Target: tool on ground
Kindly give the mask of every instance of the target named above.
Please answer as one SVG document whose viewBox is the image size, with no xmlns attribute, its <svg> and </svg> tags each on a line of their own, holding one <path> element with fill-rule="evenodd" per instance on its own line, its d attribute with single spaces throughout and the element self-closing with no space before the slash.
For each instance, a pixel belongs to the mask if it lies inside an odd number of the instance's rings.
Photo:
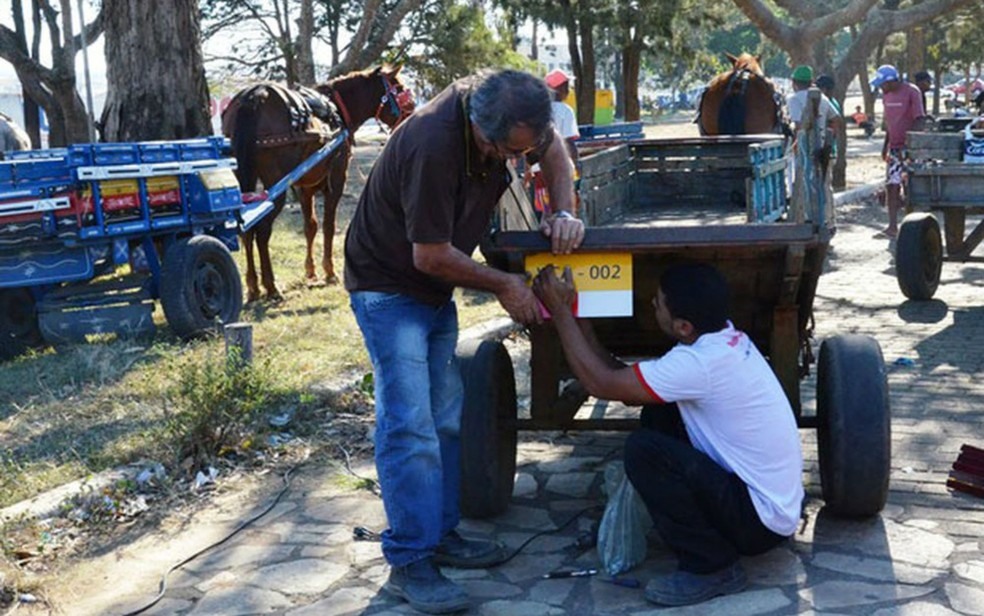
<svg viewBox="0 0 984 616">
<path fill-rule="evenodd" d="M 578 577 L 587 577 L 595 575 L 598 573 L 597 569 L 580 569 L 582 570 L 558 571 L 553 571 L 542 575 L 543 579 L 554 579 Z"/>
<path fill-rule="evenodd" d="M 353 528 L 353 539 L 360 541 L 380 541 L 381 537 L 379 534 L 364 527 L 359 526 Z"/>
<path fill-rule="evenodd" d="M 984 498 L 984 450 L 965 444 L 961 448 L 957 459 L 953 464 L 946 483 L 947 488 Z"/>
</svg>

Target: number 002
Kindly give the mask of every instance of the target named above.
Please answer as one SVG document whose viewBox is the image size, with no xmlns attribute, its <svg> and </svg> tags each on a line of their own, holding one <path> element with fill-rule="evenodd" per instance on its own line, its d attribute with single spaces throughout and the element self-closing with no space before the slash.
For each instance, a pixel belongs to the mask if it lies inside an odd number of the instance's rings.
<svg viewBox="0 0 984 616">
<path fill-rule="evenodd" d="M 589 269 L 589 278 L 597 280 L 612 280 L 620 278 L 620 265 L 592 265 Z"/>
</svg>

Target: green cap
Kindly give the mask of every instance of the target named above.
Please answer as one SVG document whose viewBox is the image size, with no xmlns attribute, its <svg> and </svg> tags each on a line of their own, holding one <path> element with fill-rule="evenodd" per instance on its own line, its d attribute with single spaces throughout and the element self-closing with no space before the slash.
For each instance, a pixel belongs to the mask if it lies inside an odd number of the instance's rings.
<svg viewBox="0 0 984 616">
<path fill-rule="evenodd" d="M 813 68 L 807 65 L 799 65 L 793 71 L 791 77 L 793 81 L 802 82 L 811 82 L 813 79 Z"/>
</svg>

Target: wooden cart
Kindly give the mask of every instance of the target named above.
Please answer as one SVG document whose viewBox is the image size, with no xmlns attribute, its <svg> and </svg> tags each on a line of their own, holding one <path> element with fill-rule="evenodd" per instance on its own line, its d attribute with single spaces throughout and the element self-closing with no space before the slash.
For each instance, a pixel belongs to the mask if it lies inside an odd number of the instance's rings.
<svg viewBox="0 0 984 616">
<path fill-rule="evenodd" d="M 925 133 L 910 133 L 907 137 L 908 148 L 913 160 L 908 182 L 907 208 L 912 212 L 905 216 L 900 227 L 896 248 L 896 276 L 902 293 L 911 300 L 927 300 L 933 297 L 939 285 L 943 261 L 958 262 L 984 261 L 984 257 L 972 254 L 984 238 L 984 203 L 984 164 L 972 164 L 961 161 L 964 137 L 963 132 L 929 132 Z M 984 131 L 975 131 L 976 136 L 984 137 Z M 940 228 L 940 219 L 943 223 L 943 234 Z"/>
<path fill-rule="evenodd" d="M 822 195 L 807 209 L 786 211 L 783 144 L 774 135 L 633 141 L 587 157 L 582 162 L 582 216 L 589 225 L 585 241 L 578 253 L 584 277 L 630 291 L 631 316 L 595 318 L 594 325 L 601 342 L 621 359 L 659 356 L 674 344 L 658 329 L 651 303 L 663 269 L 678 262 L 706 262 L 714 265 L 726 276 L 732 291 L 732 317 L 736 326 L 749 334 L 774 368 L 801 427 L 818 429 L 823 496 L 833 511 L 850 515 L 869 515 L 881 510 L 887 495 L 889 468 L 889 400 L 883 359 L 877 342 L 864 336 L 837 336 L 824 342 L 819 351 L 816 415 L 803 415 L 799 385 L 815 359 L 811 345 L 814 295 L 832 232 Z M 462 508 L 470 518 L 500 513 L 510 501 L 514 481 L 517 430 L 633 429 L 638 420 L 577 415 L 588 396 L 567 367 L 557 334 L 549 323 L 531 328 L 531 396 L 529 417 L 518 418 L 511 360 L 501 342 L 475 341 L 459 348 L 466 390 L 462 435 L 467 444 L 463 449 Z M 498 231 L 483 249 L 490 264 L 511 272 L 527 272 L 527 261 L 549 251 L 549 243 L 536 231 Z M 807 188 L 813 169 L 802 169 Z"/>
</svg>

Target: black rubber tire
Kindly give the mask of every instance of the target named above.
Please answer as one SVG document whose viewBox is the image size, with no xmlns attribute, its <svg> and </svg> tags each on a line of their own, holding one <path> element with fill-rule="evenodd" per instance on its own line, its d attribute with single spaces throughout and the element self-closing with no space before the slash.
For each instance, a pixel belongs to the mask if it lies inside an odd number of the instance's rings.
<svg viewBox="0 0 984 616">
<path fill-rule="evenodd" d="M 206 235 L 197 235 L 177 242 L 167 250 L 162 266 L 160 286 L 160 299 L 166 319 L 174 333 L 183 339 L 198 337 L 216 331 L 217 326 L 238 321 L 243 303 L 241 278 L 238 269 L 228 248 L 216 238 Z"/>
<path fill-rule="evenodd" d="M 888 494 L 891 452 L 890 402 L 885 366 L 880 346 L 872 337 L 856 335 L 843 335 L 826 339 L 820 348 L 817 372 L 818 449 L 822 490 L 826 506 L 834 514 L 849 517 L 864 517 L 876 514 L 884 507 Z"/>
<path fill-rule="evenodd" d="M 457 350 L 464 387 L 464 399 L 461 423 L 461 478 L 460 501 L 461 513 L 465 518 L 481 519 L 497 515 L 505 511 L 511 499 L 515 481 L 517 441 L 517 401 L 513 366 L 507 351 L 501 342 L 488 340 L 470 340 L 460 343 Z"/>
<path fill-rule="evenodd" d="M 0 361 L 11 359 L 21 354 L 29 348 L 39 346 L 42 342 L 35 299 L 27 288 L 11 288 L 9 289 L 0 289 Z"/>
<path fill-rule="evenodd" d="M 939 286 L 943 257 L 943 245 L 939 223 L 931 213 L 921 212 L 907 215 L 900 226 L 896 249 L 895 261 L 897 281 L 902 292 L 907 298 L 915 300 L 930 300 Z"/>
</svg>

